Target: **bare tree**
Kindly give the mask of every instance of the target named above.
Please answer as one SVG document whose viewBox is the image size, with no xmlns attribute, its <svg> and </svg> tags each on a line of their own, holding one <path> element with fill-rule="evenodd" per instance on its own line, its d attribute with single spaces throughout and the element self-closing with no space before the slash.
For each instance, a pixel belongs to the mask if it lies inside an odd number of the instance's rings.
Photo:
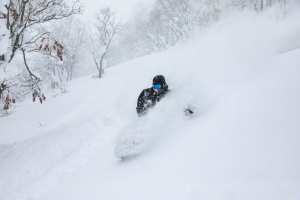
<svg viewBox="0 0 300 200">
<path fill-rule="evenodd" d="M 0 106 L 0 110 L 2 110 L 6 113 L 7 114 L 8 114 L 12 107 L 12 104 L 15 103 L 15 100 L 12 95 L 10 91 L 9 85 L 5 80 L 1 82 L 0 83 L 0 104 L 1 102 L 3 106 L 2 109 L 1 108 Z"/>
<path fill-rule="evenodd" d="M 277 4 L 281 5 L 284 10 L 286 5 L 288 1 L 289 0 L 230 0 L 229 2 L 235 7 L 245 9 L 243 8 L 253 9 L 259 12 L 263 11 L 268 8 L 273 6 L 273 5 Z"/>
<path fill-rule="evenodd" d="M 71 19 L 66 20 L 66 22 L 62 23 L 60 27 L 57 27 L 56 34 L 55 34 L 57 38 L 61 38 L 64 42 L 65 49 L 64 50 L 64 59 L 63 66 L 62 66 L 66 71 L 66 76 L 67 74 L 66 80 L 68 81 L 72 80 L 75 70 L 76 72 L 75 66 L 84 56 L 81 51 L 86 47 L 84 47 L 86 40 L 86 33 L 84 28 L 85 24 L 78 19 L 73 17 L 69 18 Z"/>
<path fill-rule="evenodd" d="M 22 53 L 25 66 L 30 76 L 33 81 L 39 81 L 39 79 L 30 69 L 26 60 L 26 53 L 39 50 L 41 52 L 50 52 L 49 55 L 52 55 L 53 50 L 57 51 L 56 52 L 55 56 L 61 60 L 62 60 L 62 50 L 63 48 L 61 44 L 54 40 L 52 44 L 49 42 L 45 45 L 49 39 L 49 32 L 45 31 L 40 32 L 34 28 L 38 26 L 53 21 L 61 19 L 66 18 L 80 11 L 79 3 L 78 0 L 74 1 L 71 6 L 67 5 L 64 0 L 8 0 L 8 2 L 4 7 L 4 11 L 1 12 L 3 17 L 6 21 L 5 25 L 9 33 L 10 46 L 8 54 L 8 64 L 12 61 L 15 56 L 17 51 L 21 51 Z M 38 50 L 36 47 L 38 44 L 40 47 Z"/>
<path fill-rule="evenodd" d="M 38 73 L 43 80 L 43 86 L 51 86 L 51 89 L 59 90 L 65 93 L 66 89 L 67 82 L 71 80 L 76 73 L 83 69 L 78 64 L 85 55 L 82 55 L 83 49 L 86 49 L 85 44 L 85 31 L 83 22 L 76 16 L 73 16 L 69 18 L 64 20 L 60 23 L 51 25 L 51 38 L 44 39 L 44 43 L 36 46 L 35 51 L 40 53 L 42 48 L 43 53 L 49 56 L 35 56 L 35 59 L 31 59 L 31 65 L 37 67 L 33 70 Z M 61 59 L 57 56 L 57 52 L 62 52 L 63 56 Z M 56 47 L 55 41 L 61 45 Z M 55 47 L 55 49 L 51 49 L 50 47 Z M 60 50 L 60 46 L 64 48 Z"/>
<path fill-rule="evenodd" d="M 103 8 L 105 9 L 101 9 L 97 17 L 96 28 L 96 40 L 94 45 L 94 49 L 92 51 L 94 62 L 97 68 L 98 72 L 98 77 L 101 78 L 104 72 L 104 64 L 111 47 L 116 35 L 119 31 L 121 26 L 120 27 L 120 23 L 117 20 L 115 14 L 109 9 L 111 8 Z"/>
</svg>

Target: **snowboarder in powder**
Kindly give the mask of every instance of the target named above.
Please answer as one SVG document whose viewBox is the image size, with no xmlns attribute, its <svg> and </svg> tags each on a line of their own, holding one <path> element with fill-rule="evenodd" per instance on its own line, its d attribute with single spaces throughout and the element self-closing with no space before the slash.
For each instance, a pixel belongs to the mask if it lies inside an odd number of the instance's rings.
<svg viewBox="0 0 300 200">
<path fill-rule="evenodd" d="M 139 116 L 145 114 L 148 108 L 154 106 L 161 98 L 165 96 L 165 95 L 169 90 L 168 91 L 168 86 L 163 75 L 157 75 L 153 78 L 153 82 L 152 87 L 145 89 L 142 91 L 138 98 L 136 110 Z"/>
</svg>

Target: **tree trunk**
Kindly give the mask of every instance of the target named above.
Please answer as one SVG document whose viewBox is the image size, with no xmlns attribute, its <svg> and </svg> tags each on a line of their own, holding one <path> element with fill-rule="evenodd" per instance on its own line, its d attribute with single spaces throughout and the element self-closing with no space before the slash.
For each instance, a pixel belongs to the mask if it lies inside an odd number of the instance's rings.
<svg viewBox="0 0 300 200">
<path fill-rule="evenodd" d="M 262 12 L 264 8 L 264 0 L 261 0 L 260 4 L 261 2 L 260 9 Z"/>
<path fill-rule="evenodd" d="M 104 64 L 103 63 L 106 55 L 106 51 L 105 53 L 103 53 L 100 59 L 99 65 L 98 68 L 98 72 L 99 74 L 98 75 L 99 79 L 102 78 L 102 77 L 104 73 L 104 65 L 103 67 Z"/>
</svg>

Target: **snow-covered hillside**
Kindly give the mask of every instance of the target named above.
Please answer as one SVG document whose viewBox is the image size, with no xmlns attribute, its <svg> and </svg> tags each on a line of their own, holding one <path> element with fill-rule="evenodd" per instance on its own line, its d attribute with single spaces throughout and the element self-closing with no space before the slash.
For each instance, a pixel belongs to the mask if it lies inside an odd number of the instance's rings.
<svg viewBox="0 0 300 200">
<path fill-rule="evenodd" d="M 249 13 L 242 13 L 237 16 L 229 17 L 203 32 L 195 34 L 194 38 L 165 52 L 144 57 L 109 69 L 102 80 L 86 77 L 74 81 L 65 95 L 48 98 L 44 105 L 34 104 L 29 100 L 17 106 L 13 114 L 0 118 L 0 200 L 30 200 L 137 199 L 230 199 L 295 200 L 300 198 L 299 121 L 300 105 L 300 49 L 295 48 L 300 46 L 299 32 L 300 28 L 299 15 L 290 16 L 283 20 L 279 20 L 271 15 L 259 16 Z M 114 155 L 116 140 L 128 126 L 133 126 L 136 122 L 141 127 L 139 131 L 152 141 L 137 158 L 121 163 Z M 138 118 L 135 113 L 136 99 L 140 91 L 151 84 L 152 77 L 157 74 L 164 74 L 171 89 L 170 93 L 144 118 Z M 197 111 L 194 117 L 186 117 L 183 113 L 184 106 L 193 106 Z"/>
</svg>

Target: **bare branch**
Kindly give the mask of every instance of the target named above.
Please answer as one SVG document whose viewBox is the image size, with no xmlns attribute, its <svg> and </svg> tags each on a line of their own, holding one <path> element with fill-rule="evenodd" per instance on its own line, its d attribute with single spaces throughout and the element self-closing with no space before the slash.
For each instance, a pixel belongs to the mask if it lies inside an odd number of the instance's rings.
<svg viewBox="0 0 300 200">
<path fill-rule="evenodd" d="M 111 45 L 116 35 L 120 29 L 120 24 L 118 23 L 114 14 L 109 8 L 105 8 L 105 9 L 100 10 L 99 14 L 97 17 L 97 22 L 96 26 L 97 34 L 96 46 L 97 50 L 94 51 L 93 54 L 94 61 L 98 71 L 98 75 L 100 79 L 101 78 L 105 68 L 104 63 L 111 47 Z"/>
<path fill-rule="evenodd" d="M 80 5 L 78 0 L 75 0 L 71 6 L 67 6 L 64 0 L 9 0 L 9 4 L 5 5 L 6 8 L 7 28 L 10 32 L 10 36 L 9 37 L 11 41 L 11 50 L 8 62 L 12 61 L 15 55 L 16 51 L 28 48 L 36 42 L 44 35 L 49 33 L 41 33 L 25 40 L 24 35 L 37 25 L 39 25 L 53 21 L 63 19 L 71 16 L 80 12 Z"/>
<path fill-rule="evenodd" d="M 29 67 L 27 63 L 26 57 L 26 53 L 25 49 L 22 48 L 21 51 L 22 51 L 23 59 L 26 69 L 27 70 L 29 74 L 32 79 L 38 82 L 40 81 L 40 77 L 39 79 L 35 74 L 33 74 Z"/>
</svg>

